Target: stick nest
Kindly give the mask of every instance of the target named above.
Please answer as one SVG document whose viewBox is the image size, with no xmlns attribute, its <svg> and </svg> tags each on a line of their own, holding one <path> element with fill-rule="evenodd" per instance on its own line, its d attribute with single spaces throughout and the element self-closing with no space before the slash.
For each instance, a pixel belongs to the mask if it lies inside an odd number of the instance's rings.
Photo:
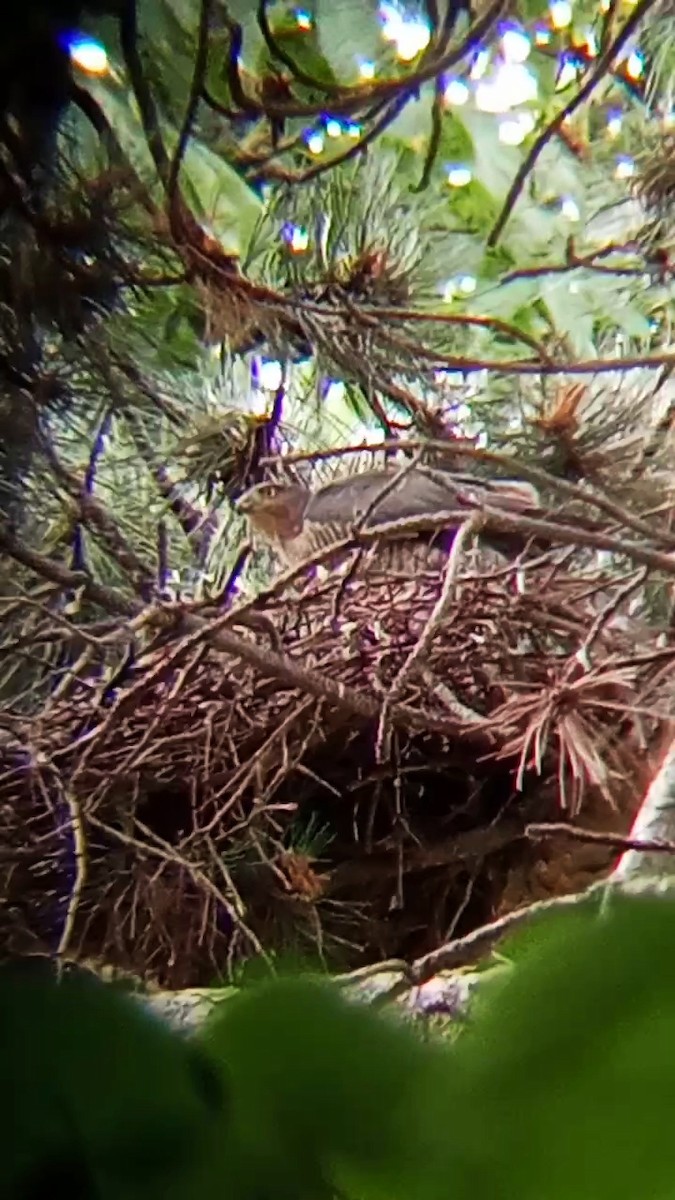
<svg viewBox="0 0 675 1200">
<path fill-rule="evenodd" d="M 174 606 L 169 624 L 136 648 L 135 660 L 113 676 L 91 668 L 34 717 L 8 719 L 0 731 L 0 877 L 4 902 L 0 943 L 10 952 L 49 951 L 107 963 L 168 987 L 207 985 L 230 974 L 243 958 L 298 952 L 346 968 L 389 957 L 412 957 L 532 899 L 575 889 L 607 872 L 615 851 L 554 836 L 542 844 L 527 836 L 529 824 L 565 820 L 594 830 L 624 832 L 637 806 L 645 751 L 670 703 L 654 633 L 645 628 L 639 641 L 621 627 L 611 582 L 583 580 L 545 563 L 529 565 L 519 590 L 515 567 L 479 556 L 451 579 L 442 567 L 404 578 L 342 568 L 279 583 L 257 601 L 223 612 Z"/>
</svg>

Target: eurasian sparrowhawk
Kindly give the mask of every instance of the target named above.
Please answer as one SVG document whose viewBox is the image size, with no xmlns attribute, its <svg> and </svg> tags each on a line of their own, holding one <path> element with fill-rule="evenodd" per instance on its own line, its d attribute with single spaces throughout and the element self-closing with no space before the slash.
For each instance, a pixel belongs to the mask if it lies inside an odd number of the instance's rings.
<svg viewBox="0 0 675 1200">
<path fill-rule="evenodd" d="M 253 487 L 239 498 L 236 507 L 248 517 L 253 528 L 292 566 L 311 558 L 326 547 L 347 539 L 358 529 L 371 530 L 380 526 L 423 518 L 448 517 L 439 522 L 439 530 L 452 533 L 470 513 L 485 504 L 506 510 L 525 511 L 538 507 L 538 494 L 531 485 L 519 481 L 489 480 L 416 465 L 392 485 L 392 479 L 401 469 L 395 466 L 341 477 L 313 491 L 298 484 L 265 483 Z M 433 531 L 425 534 L 421 546 L 419 537 L 402 528 L 400 534 L 388 531 L 388 568 L 397 567 L 396 558 L 409 569 L 412 559 L 419 564 L 420 554 L 414 551 L 415 543 L 426 558 L 430 542 L 439 541 Z M 484 539 L 499 548 L 500 536 L 496 534 Z M 378 565 L 383 566 L 382 554 L 377 552 Z M 392 556 L 397 542 L 400 551 Z"/>
</svg>

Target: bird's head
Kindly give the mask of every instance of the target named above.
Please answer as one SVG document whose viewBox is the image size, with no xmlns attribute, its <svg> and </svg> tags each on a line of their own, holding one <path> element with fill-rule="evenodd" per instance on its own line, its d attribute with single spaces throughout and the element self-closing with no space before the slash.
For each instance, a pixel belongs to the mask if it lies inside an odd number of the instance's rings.
<svg viewBox="0 0 675 1200">
<path fill-rule="evenodd" d="M 287 541 L 297 536 L 302 532 L 305 512 L 310 494 L 305 488 L 295 484 L 263 483 L 250 488 L 239 497 L 235 505 L 238 511 L 246 516 L 254 528 L 270 540 Z"/>
</svg>

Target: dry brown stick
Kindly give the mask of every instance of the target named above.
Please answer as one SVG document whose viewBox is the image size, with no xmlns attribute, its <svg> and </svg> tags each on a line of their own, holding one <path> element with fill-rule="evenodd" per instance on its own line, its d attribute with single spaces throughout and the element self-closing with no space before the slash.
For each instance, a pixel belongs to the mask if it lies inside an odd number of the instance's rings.
<svg viewBox="0 0 675 1200">
<path fill-rule="evenodd" d="M 390 698 L 394 698 L 401 693 L 417 662 L 430 647 L 432 642 L 444 620 L 454 589 L 463 552 L 470 537 L 481 527 L 482 521 L 480 513 L 474 513 L 458 530 L 454 538 L 446 566 L 440 595 L 418 640 L 394 679 L 390 691 Z"/>
<path fill-rule="evenodd" d="M 554 543 L 575 547 L 582 545 L 615 552 L 630 557 L 648 567 L 675 575 L 675 553 L 668 554 L 597 531 L 557 523 L 554 519 L 530 518 L 521 513 L 506 514 L 498 509 L 486 506 L 481 509 L 485 529 L 526 534 Z M 372 544 L 392 535 L 399 538 L 458 526 L 467 517 L 467 509 L 437 513 L 432 517 L 420 517 L 385 523 L 360 532 L 358 537 L 350 536 L 324 547 L 278 577 L 252 600 L 247 600 L 230 611 L 228 623 L 234 623 L 250 611 L 285 592 L 287 587 L 311 568 L 322 564 L 339 554 L 343 554 L 361 544 Z M 654 534 L 654 541 L 664 541 Z M 667 543 L 674 544 L 671 537 Z"/>
<path fill-rule="evenodd" d="M 283 655 L 267 650 L 222 628 L 216 633 L 207 622 L 191 614 L 185 614 L 180 606 L 157 606 L 157 617 L 173 615 L 181 620 L 182 629 L 205 639 L 213 647 L 247 662 L 265 676 L 274 678 L 370 720 L 379 714 L 380 702 L 339 682 L 299 665 Z M 483 512 L 486 527 L 521 532 L 574 545 L 586 545 L 615 550 L 645 564 L 675 575 L 675 556 L 644 548 L 636 544 L 548 521 L 537 520 L 520 514 L 506 514 L 486 507 Z M 140 603 L 128 600 L 112 589 L 102 588 L 82 573 L 73 572 L 18 543 L 5 527 L 0 526 L 0 547 L 41 575 L 67 587 L 80 586 L 85 594 L 110 610 L 137 617 L 141 611 Z M 405 705 L 395 704 L 389 713 L 392 722 L 406 728 L 433 731 L 480 740 L 492 744 L 488 729 L 479 734 L 462 723 L 438 718 Z M 388 534 L 401 534 L 437 529 L 444 517 L 386 524 L 360 534 L 359 540 L 376 541 Z M 235 620 L 242 615 L 234 608 L 227 616 L 218 619 L 218 624 Z M 353 539 L 347 539 L 328 552 L 350 546 Z M 457 522 L 458 514 L 448 514 L 449 519 Z"/>
<path fill-rule="evenodd" d="M 268 966 L 273 969 L 270 959 L 255 934 L 243 921 L 236 908 L 197 865 L 182 857 L 167 843 L 155 834 L 153 836 L 158 845 L 144 842 L 110 825 L 89 813 L 87 820 L 113 838 L 143 854 L 158 858 L 163 861 L 180 867 L 188 873 L 194 883 L 210 894 L 215 901 L 224 908 L 231 920 L 234 928 L 239 929 Z"/>
<path fill-rule="evenodd" d="M 310 711 L 313 706 L 313 701 L 305 700 L 301 703 L 294 705 L 279 725 L 274 728 L 263 743 L 256 751 L 254 761 L 244 762 L 228 782 L 229 791 L 236 785 L 236 789 L 216 812 L 207 825 L 195 832 L 191 837 L 196 837 L 210 834 L 243 795 L 253 775 L 261 764 L 261 759 L 267 756 L 297 719 Z"/>
<path fill-rule="evenodd" d="M 206 649 L 205 645 L 197 645 L 190 655 L 189 660 L 177 669 L 176 679 L 159 702 L 141 735 L 134 743 L 131 749 L 121 764 L 117 766 L 112 775 L 106 778 L 90 798 L 90 803 L 95 803 L 115 782 L 118 777 L 122 778 L 141 766 L 145 753 L 169 708 L 185 685 L 187 679 L 203 659 Z M 80 771 L 79 763 L 72 780 Z"/>
<path fill-rule="evenodd" d="M 373 719 L 379 712 L 379 702 L 351 687 L 297 664 L 293 660 L 241 638 L 225 629 L 212 633 L 203 621 L 189 614 L 183 618 L 183 627 L 188 632 L 201 633 L 213 648 L 242 659 L 258 670 L 261 674 L 325 700 L 335 707 L 348 709 L 366 719 Z M 441 733 L 473 739 L 474 733 L 461 723 L 435 717 L 406 705 L 397 704 L 392 708 L 391 717 L 393 722 L 407 728 Z M 487 730 L 475 735 L 479 741 L 489 745 L 493 742 Z"/>
<path fill-rule="evenodd" d="M 499 851 L 524 837 L 524 826 L 516 820 L 504 820 L 482 828 L 476 828 L 456 833 L 433 845 L 411 844 L 404 849 L 403 870 L 405 874 L 411 871 L 441 867 L 449 869 L 462 867 L 467 863 Z M 378 848 L 372 852 L 365 851 L 336 867 L 330 874 L 329 892 L 367 882 L 383 877 L 388 878 L 391 873 L 391 852 L 395 847 L 393 841 L 389 840 L 386 846 Z"/>
<path fill-rule="evenodd" d="M 394 678 L 382 704 L 376 737 L 376 762 L 382 762 L 389 752 L 389 740 L 386 735 L 387 717 L 391 706 L 402 693 L 419 660 L 430 647 L 444 619 L 453 595 L 461 558 L 468 540 L 481 524 L 479 513 L 473 513 L 462 525 L 455 535 L 445 569 L 440 595 L 418 639 Z"/>
<path fill-rule="evenodd" d="M 582 892 L 536 902 L 525 908 L 518 909 L 490 923 L 480 927 L 462 938 L 454 939 L 416 960 L 407 970 L 406 985 L 420 986 L 441 971 L 456 968 L 475 961 L 482 954 L 491 949 L 495 942 L 505 934 L 548 911 L 566 908 L 573 908 L 596 899 L 600 900 L 606 895 L 607 881 L 602 879 Z"/>
<path fill-rule="evenodd" d="M 668 553 L 643 547 L 641 544 L 598 532 L 587 530 L 580 526 L 558 524 L 553 520 L 541 520 L 520 515 L 516 518 L 486 506 L 484 510 L 486 517 L 486 527 L 506 532 L 519 532 L 562 544 L 587 547 L 613 552 L 631 558 L 637 562 L 675 577 L 675 552 Z"/>
<path fill-rule="evenodd" d="M 141 610 L 139 602 L 127 596 L 118 589 L 98 584 L 83 571 L 73 571 L 57 561 L 27 547 L 16 538 L 7 523 L 0 521 L 0 549 L 11 557 L 43 578 L 48 580 L 65 590 L 76 591 L 81 588 L 88 599 L 110 612 L 131 617 L 137 616 Z"/>
<path fill-rule="evenodd" d="M 621 604 L 635 591 L 645 583 L 648 576 L 648 569 L 643 567 L 632 575 L 625 583 L 618 587 L 614 595 L 602 608 L 595 619 L 583 644 L 577 652 L 577 658 L 585 664 L 589 662 L 589 653 L 594 643 L 607 623 L 616 613 Z"/>
<path fill-rule="evenodd" d="M 525 827 L 526 836 L 535 840 L 543 840 L 550 836 L 563 835 L 578 841 L 603 845 L 622 851 L 631 850 L 648 853 L 675 853 L 675 842 L 662 838 L 647 839 L 635 838 L 596 831 L 573 826 L 563 822 L 553 822 L 549 823 L 532 823 Z"/>
<path fill-rule="evenodd" d="M 83 751 L 79 756 L 77 765 L 71 779 L 71 785 L 83 771 L 95 746 L 100 746 L 107 733 L 115 730 L 119 725 L 120 717 L 126 709 L 132 706 L 134 698 L 138 692 L 148 688 L 173 664 L 177 664 L 182 656 L 198 646 L 199 638 L 193 635 L 180 639 L 174 646 L 134 683 L 120 693 L 107 710 L 104 720 L 80 739 L 79 746 Z M 175 611 L 158 605 L 156 609 L 151 608 L 140 610 L 137 617 L 149 624 L 157 623 L 160 627 L 164 624 L 175 622 Z"/>
<path fill-rule="evenodd" d="M 87 845 L 82 808 L 79 798 L 69 787 L 65 792 L 65 797 L 69 811 L 74 848 L 75 876 L 68 901 L 66 914 L 56 953 L 59 958 L 65 955 L 70 945 L 81 898 L 87 875 L 88 860 Z"/>
</svg>

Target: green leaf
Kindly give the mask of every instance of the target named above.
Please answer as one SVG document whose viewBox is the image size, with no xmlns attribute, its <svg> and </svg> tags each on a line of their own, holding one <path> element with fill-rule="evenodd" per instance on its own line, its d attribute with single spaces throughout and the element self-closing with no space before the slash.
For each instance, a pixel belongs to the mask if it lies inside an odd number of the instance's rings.
<svg viewBox="0 0 675 1200">
<path fill-rule="evenodd" d="M 461 188 L 449 189 L 450 210 L 457 221 L 469 231 L 475 233 L 485 233 L 490 229 L 498 213 L 498 205 L 492 196 L 482 184 L 473 179 L 469 184 Z"/>
<path fill-rule="evenodd" d="M 244 254 L 261 212 L 261 200 L 232 167 L 202 143 L 192 141 L 189 145 L 185 157 L 185 175 L 192 201 L 196 209 L 228 252 L 238 254 Z"/>
<path fill-rule="evenodd" d="M 477 314 L 497 317 L 508 320 L 521 308 L 533 304 L 539 294 L 540 283 L 539 279 L 525 278 L 512 281 L 506 284 L 485 285 L 466 309 Z"/>
<path fill-rule="evenodd" d="M 198 216 L 206 222 L 215 236 L 219 238 L 227 252 L 238 254 L 244 252 L 261 211 L 261 201 L 232 166 L 202 143 L 193 139 L 188 145 L 183 161 L 180 182 Z M 95 82 L 91 86 L 91 91 L 113 126 L 130 164 L 158 200 L 162 193 L 139 116 L 127 94 Z M 176 131 L 165 122 L 162 131 L 167 152 L 171 154 L 177 138 Z"/>
<path fill-rule="evenodd" d="M 519 15 L 524 22 L 529 22 L 549 14 L 549 5 L 548 0 L 520 0 L 519 7 Z"/>
<path fill-rule="evenodd" d="M 548 264 L 557 265 L 564 261 L 565 247 L 571 230 L 569 224 L 562 216 L 558 207 L 547 208 L 543 205 L 536 204 L 527 197 L 520 197 L 506 226 L 505 243 L 519 265 L 542 267 Z"/>
<path fill-rule="evenodd" d="M 193 74 L 198 10 L 193 7 L 192 16 L 187 12 L 181 12 L 175 1 L 171 3 L 166 0 L 146 0 L 139 10 L 139 43 L 143 58 L 144 73 L 151 84 L 164 112 L 175 119 L 180 119 L 188 97 Z"/>
<path fill-rule="evenodd" d="M 358 70 L 360 62 L 367 61 L 377 63 L 382 53 L 381 31 L 374 10 L 362 0 L 340 0 L 340 4 L 332 0 L 315 0 L 313 7 L 320 51 L 336 77 L 346 83 L 358 83 Z"/>
<path fill-rule="evenodd" d="M 516 264 L 513 256 L 505 246 L 499 244 L 495 247 L 487 250 L 483 257 L 480 274 L 482 278 L 497 280 L 506 272 L 512 270 Z"/>
<path fill-rule="evenodd" d="M 519 149 L 502 144 L 499 140 L 499 123 L 494 114 L 486 113 L 471 109 L 467 106 L 462 115 L 463 122 L 473 144 L 473 168 L 474 178 L 479 182 L 497 199 L 503 199 L 508 191 L 522 159 L 522 154 Z"/>
<path fill-rule="evenodd" d="M 225 1124 L 225 1089 L 205 1054 L 177 1037 L 131 998 L 83 973 L 57 982 L 41 958 L 0 969 L 0 1056 L 3 1068 L 2 1109 L 3 1152 L 0 1161 L 0 1191 L 4 1199 L 50 1193 L 59 1178 L 83 1182 L 77 1196 L 189 1200 L 195 1186 L 206 1187 L 217 1140 Z"/>
<path fill-rule="evenodd" d="M 438 160 L 445 164 L 450 163 L 469 164 L 473 163 L 474 157 L 473 139 L 466 126 L 455 113 L 447 113 L 442 117 L 441 132 L 438 149 Z"/>
<path fill-rule="evenodd" d="M 515 952 L 516 969 L 504 981 L 489 985 L 484 1006 L 455 1048 L 452 1078 L 453 1118 L 448 1131 L 452 1157 L 464 1167 L 460 1186 L 456 1175 L 452 1195 L 474 1200 L 519 1197 L 523 1200 L 633 1200 L 637 1196 L 672 1197 L 675 1192 L 675 1149 L 672 1136 L 672 1115 L 675 1103 L 675 956 L 671 953 L 675 915 L 672 903 L 657 899 L 617 899 L 605 920 L 586 910 L 540 922 L 541 938 Z"/>
<path fill-rule="evenodd" d="M 556 333 L 570 338 L 576 353 L 583 357 L 592 357 L 595 351 L 593 339 L 594 323 L 594 301 L 577 281 L 571 281 L 567 275 L 545 276 L 540 282 L 541 296 L 551 316 Z"/>
<path fill-rule="evenodd" d="M 336 1185 L 361 1198 L 417 1195 L 415 1180 L 423 1170 L 428 1147 L 440 1131 L 431 1116 L 436 1111 L 435 1088 L 441 1059 L 406 1030 L 344 1000 L 336 989 L 308 979 L 287 980 L 266 985 L 221 1007 L 200 1039 L 226 1072 L 232 1103 L 226 1154 L 230 1165 L 228 1195 L 236 1197 L 271 1196 L 304 1200 L 331 1194 Z"/>
<path fill-rule="evenodd" d="M 299 26 L 294 15 L 289 15 L 284 23 L 270 25 L 274 40 L 281 50 L 285 52 L 296 66 L 317 81 L 326 84 L 338 84 L 338 78 L 322 50 L 322 45 L 315 25 L 306 30 Z M 266 51 L 264 62 L 267 68 L 279 68 L 280 62 Z M 328 97 L 326 103 L 328 107 L 330 102 Z"/>
<path fill-rule="evenodd" d="M 638 339 L 649 339 L 652 334 L 652 330 L 649 319 L 640 311 L 636 305 L 624 299 L 623 303 L 617 306 L 612 313 L 613 320 L 618 327 L 630 337 Z"/>
<path fill-rule="evenodd" d="M 432 85 L 424 85 L 420 90 L 419 96 L 411 98 L 397 117 L 388 127 L 388 137 L 397 139 L 413 147 L 421 155 L 425 155 L 431 130 L 432 110 L 434 91 Z"/>
<path fill-rule="evenodd" d="M 564 196 L 572 196 L 582 211 L 583 199 L 583 181 L 580 162 L 558 142 L 548 144 L 541 153 L 537 167 L 538 198 L 542 201 L 553 199 L 557 200 Z"/>
<path fill-rule="evenodd" d="M 147 187 L 158 197 L 160 192 L 156 171 L 147 143 L 140 118 L 130 94 L 120 88 L 115 88 L 92 78 L 88 83 L 88 89 L 100 106 L 115 132 L 128 162 Z"/>
</svg>

